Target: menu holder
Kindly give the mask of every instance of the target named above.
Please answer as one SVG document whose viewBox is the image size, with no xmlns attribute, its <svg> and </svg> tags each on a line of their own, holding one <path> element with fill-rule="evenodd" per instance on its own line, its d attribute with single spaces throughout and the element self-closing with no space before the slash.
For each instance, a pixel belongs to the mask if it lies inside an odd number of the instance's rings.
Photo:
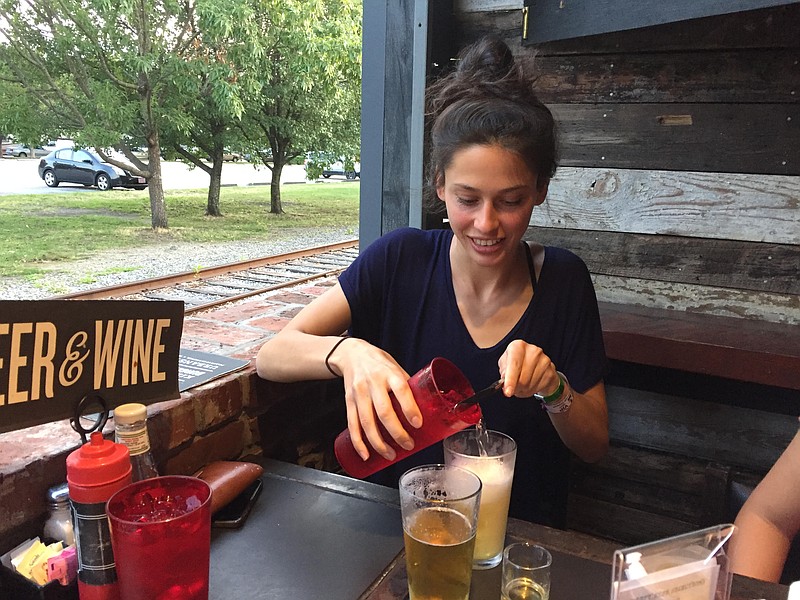
<svg viewBox="0 0 800 600">
<path fill-rule="evenodd" d="M 794 581 L 790 586 L 787 600 L 800 600 L 800 581 Z"/>
<path fill-rule="evenodd" d="M 200 351 L 181 348 L 179 352 L 178 363 L 178 381 L 180 393 L 187 390 L 246 367 L 250 361 L 233 358 Z"/>
<path fill-rule="evenodd" d="M 616 551 L 614 555 L 611 592 L 611 600 L 730 600 L 732 575 L 725 546 L 736 528 L 731 524 L 723 524 L 704 529 Z"/>
</svg>

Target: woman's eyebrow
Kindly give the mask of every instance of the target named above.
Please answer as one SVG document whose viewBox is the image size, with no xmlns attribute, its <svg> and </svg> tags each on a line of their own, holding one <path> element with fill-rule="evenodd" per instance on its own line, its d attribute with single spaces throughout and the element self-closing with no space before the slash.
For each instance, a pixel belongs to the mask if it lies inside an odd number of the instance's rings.
<svg viewBox="0 0 800 600">
<path fill-rule="evenodd" d="M 529 185 L 521 184 L 520 185 L 514 186 L 507 188 L 499 190 L 495 192 L 500 194 L 525 190 L 529 189 Z M 461 190 L 473 192 L 480 191 L 479 189 L 464 183 L 454 183 L 453 186 Z"/>
</svg>

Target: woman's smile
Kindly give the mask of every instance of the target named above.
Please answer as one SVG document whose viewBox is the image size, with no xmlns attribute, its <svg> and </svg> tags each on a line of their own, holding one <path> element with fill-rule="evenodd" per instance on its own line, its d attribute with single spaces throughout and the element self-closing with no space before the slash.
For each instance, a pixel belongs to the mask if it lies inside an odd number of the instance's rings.
<svg viewBox="0 0 800 600">
<path fill-rule="evenodd" d="M 502 242 L 502 239 L 494 239 L 490 240 L 486 239 L 470 238 L 475 244 L 479 246 L 486 247 L 494 246 Z"/>
<path fill-rule="evenodd" d="M 496 266 L 505 261 L 513 261 L 519 243 L 527 229 L 533 207 L 543 201 L 547 190 L 537 188 L 537 175 L 531 171 L 519 155 L 500 146 L 492 145 L 472 145 L 457 151 L 446 169 L 437 193 L 446 204 L 450 225 L 461 248 L 479 264 L 486 266 Z"/>
</svg>

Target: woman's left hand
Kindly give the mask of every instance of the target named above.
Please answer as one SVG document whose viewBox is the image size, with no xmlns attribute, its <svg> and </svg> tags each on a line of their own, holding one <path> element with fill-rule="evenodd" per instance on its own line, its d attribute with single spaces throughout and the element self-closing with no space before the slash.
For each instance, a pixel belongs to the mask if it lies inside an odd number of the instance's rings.
<svg viewBox="0 0 800 600">
<path fill-rule="evenodd" d="M 604 384 L 602 380 L 581 394 L 572 390 L 574 400 L 566 412 L 548 414 L 552 423 L 565 445 L 581 459 L 588 462 L 593 462 L 603 457 L 607 451 L 609 443 L 608 430 L 608 416 Z M 540 347 L 515 339 L 508 346 L 499 360 L 500 376 L 504 378 L 503 392 L 506 397 L 516 396 L 522 398 L 527 398 L 537 394 L 548 396 L 554 393 L 559 387 L 559 376 L 553 363 Z"/>
<path fill-rule="evenodd" d="M 530 397 L 537 393 L 546 396 L 554 392 L 559 387 L 559 378 L 554 364 L 541 348 L 520 340 L 514 340 L 508 346 L 499 360 L 500 377 L 504 379 L 503 392 L 505 396 Z"/>
</svg>

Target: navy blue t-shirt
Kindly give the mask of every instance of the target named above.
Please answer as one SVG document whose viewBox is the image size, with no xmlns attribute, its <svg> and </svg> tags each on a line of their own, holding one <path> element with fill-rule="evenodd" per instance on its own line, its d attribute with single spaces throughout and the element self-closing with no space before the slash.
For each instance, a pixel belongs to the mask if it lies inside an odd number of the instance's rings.
<svg viewBox="0 0 800 600">
<path fill-rule="evenodd" d="M 578 393 L 587 390 L 603 378 L 607 365 L 596 298 L 589 272 L 582 260 L 568 250 L 548 246 L 532 300 L 520 320 L 497 345 L 489 348 L 478 348 L 471 337 L 457 307 L 449 259 L 452 231 L 403 228 L 390 232 L 372 243 L 338 279 L 353 314 L 349 333 L 387 351 L 411 375 L 438 356 L 445 357 L 459 367 L 477 391 L 499 378 L 498 360 L 510 342 L 518 338 L 541 347 Z M 505 398 L 500 393 L 481 405 L 487 427 L 510 435 L 518 445 L 510 512 L 513 517 L 560 527 L 565 525 L 570 455 L 541 406 L 533 398 Z M 396 487 L 401 474 L 413 466 L 444 461 L 440 444 L 416 453 L 371 477 L 372 481 Z"/>
</svg>

